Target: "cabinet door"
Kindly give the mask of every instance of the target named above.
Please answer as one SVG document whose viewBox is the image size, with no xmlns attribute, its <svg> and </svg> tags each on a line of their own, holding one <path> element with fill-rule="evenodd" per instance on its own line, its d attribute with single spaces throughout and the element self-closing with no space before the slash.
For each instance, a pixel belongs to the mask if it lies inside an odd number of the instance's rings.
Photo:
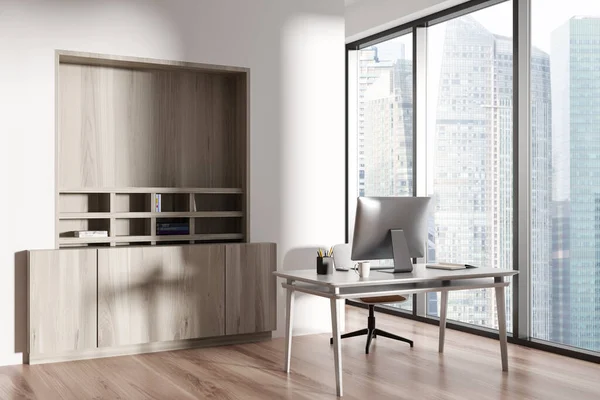
<svg viewBox="0 0 600 400">
<path fill-rule="evenodd" d="M 49 355 L 72 351 L 96 348 L 96 320 L 97 306 L 96 279 L 96 250 L 64 250 L 52 250 L 30 251 L 28 255 L 29 324 L 29 351 L 31 355 Z"/>
<path fill-rule="evenodd" d="M 218 336 L 224 334 L 225 254 L 224 245 L 192 245 L 188 246 L 174 246 L 98 249 L 98 346 L 102 347 Z"/>
<path fill-rule="evenodd" d="M 226 334 L 239 334 L 272 331 L 276 329 L 276 303 L 275 278 L 272 272 L 276 270 L 276 245 L 271 243 L 258 243 L 256 244 L 232 244 L 226 246 Z"/>
</svg>

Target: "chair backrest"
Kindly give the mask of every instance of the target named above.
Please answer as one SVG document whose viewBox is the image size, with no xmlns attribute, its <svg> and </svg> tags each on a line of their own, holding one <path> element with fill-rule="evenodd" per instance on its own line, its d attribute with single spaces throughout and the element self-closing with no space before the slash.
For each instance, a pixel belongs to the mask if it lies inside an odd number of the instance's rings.
<svg viewBox="0 0 600 400">
<path fill-rule="evenodd" d="M 348 269 L 353 267 L 353 263 L 351 259 L 351 244 L 336 244 L 333 248 L 333 252 L 334 264 L 336 268 L 348 268 Z"/>
</svg>

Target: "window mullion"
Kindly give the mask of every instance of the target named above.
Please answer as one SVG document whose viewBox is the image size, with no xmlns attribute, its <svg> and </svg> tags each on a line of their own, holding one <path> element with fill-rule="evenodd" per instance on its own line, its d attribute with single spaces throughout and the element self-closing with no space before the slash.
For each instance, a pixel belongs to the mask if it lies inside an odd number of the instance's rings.
<svg viewBox="0 0 600 400">
<path fill-rule="evenodd" d="M 513 120 L 514 188 L 514 209 L 513 216 L 514 242 L 513 246 L 514 268 L 520 272 L 514 279 L 513 304 L 513 329 L 514 335 L 520 338 L 528 338 L 530 334 L 530 296 L 531 206 L 530 202 L 531 196 L 531 170 L 530 111 L 531 106 L 530 91 L 531 28 L 531 0 L 514 0 L 513 23 L 514 37 L 513 46 L 514 57 L 513 66 L 513 108 L 514 116 Z"/>
<path fill-rule="evenodd" d="M 427 196 L 427 95 L 427 28 L 421 27 L 416 27 L 413 31 L 413 130 L 413 160 L 415 160 L 413 169 L 414 177 L 413 181 L 414 183 L 413 193 L 417 196 Z M 426 306 L 426 293 L 421 293 L 414 296 L 415 300 L 415 307 L 413 307 L 413 313 L 419 316 L 425 317 L 427 313 Z M 421 263 L 426 261 L 425 259 L 416 260 Z"/>
</svg>

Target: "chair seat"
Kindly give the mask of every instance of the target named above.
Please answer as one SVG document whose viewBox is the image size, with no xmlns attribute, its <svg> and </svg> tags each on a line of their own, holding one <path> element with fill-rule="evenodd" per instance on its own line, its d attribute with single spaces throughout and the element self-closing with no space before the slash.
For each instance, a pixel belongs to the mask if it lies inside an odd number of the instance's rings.
<svg viewBox="0 0 600 400">
<path fill-rule="evenodd" d="M 360 301 L 367 304 L 391 303 L 403 302 L 407 300 L 407 298 L 403 296 L 397 295 L 390 295 L 386 296 L 382 296 L 372 297 L 360 298 Z"/>
</svg>

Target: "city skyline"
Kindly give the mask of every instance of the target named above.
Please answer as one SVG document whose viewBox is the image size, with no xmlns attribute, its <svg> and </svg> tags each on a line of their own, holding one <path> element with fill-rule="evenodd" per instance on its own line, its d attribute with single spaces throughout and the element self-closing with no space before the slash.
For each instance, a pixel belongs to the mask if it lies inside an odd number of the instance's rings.
<svg viewBox="0 0 600 400">
<path fill-rule="evenodd" d="M 553 35 L 554 57 L 534 46 L 531 53 L 531 261 L 531 331 L 533 337 L 600 351 L 600 339 L 594 337 L 600 326 L 600 269 L 600 197 L 589 189 L 600 188 L 600 162 L 588 161 L 600 152 L 600 142 L 596 145 L 590 132 L 598 132 L 600 104 L 583 100 L 600 98 L 599 73 L 590 67 L 589 54 L 597 56 L 592 60 L 600 66 L 600 19 L 587 17 L 567 18 L 564 26 L 572 27 L 587 24 L 588 31 L 567 30 L 567 36 Z M 435 163 L 432 194 L 437 198 L 435 229 L 429 234 L 434 246 L 427 254 L 451 262 L 466 262 L 503 268 L 512 268 L 512 38 L 493 33 L 470 15 L 444 22 L 444 40 L 435 95 Z M 363 123 L 358 140 L 363 142 L 363 163 L 359 174 L 364 195 L 412 195 L 412 125 L 402 120 L 412 115 L 412 102 L 398 96 L 413 93 L 404 80 L 411 77 L 412 61 L 405 51 L 394 53 L 391 47 L 400 48 L 397 43 L 384 49 L 379 45 L 362 50 L 361 71 L 379 71 L 361 82 L 363 96 L 359 99 Z M 466 322 L 497 328 L 494 296 L 486 291 L 450 296 L 448 317 Z M 572 130 L 565 116 L 579 119 Z M 576 106 L 565 106 L 565 99 L 575 99 Z M 565 69 L 580 76 L 562 76 L 565 70 Z M 584 240 L 577 232 L 581 229 L 588 233 Z M 391 71 L 404 70 L 402 79 Z M 510 316 L 512 301 L 506 301 Z M 430 305 L 436 306 L 435 299 L 429 298 Z M 437 310 L 430 310 L 430 315 L 437 315 Z M 577 116 L 583 111 L 587 119 Z M 386 131 L 391 139 L 385 143 Z M 460 193 L 456 187 L 467 188 Z"/>
</svg>

